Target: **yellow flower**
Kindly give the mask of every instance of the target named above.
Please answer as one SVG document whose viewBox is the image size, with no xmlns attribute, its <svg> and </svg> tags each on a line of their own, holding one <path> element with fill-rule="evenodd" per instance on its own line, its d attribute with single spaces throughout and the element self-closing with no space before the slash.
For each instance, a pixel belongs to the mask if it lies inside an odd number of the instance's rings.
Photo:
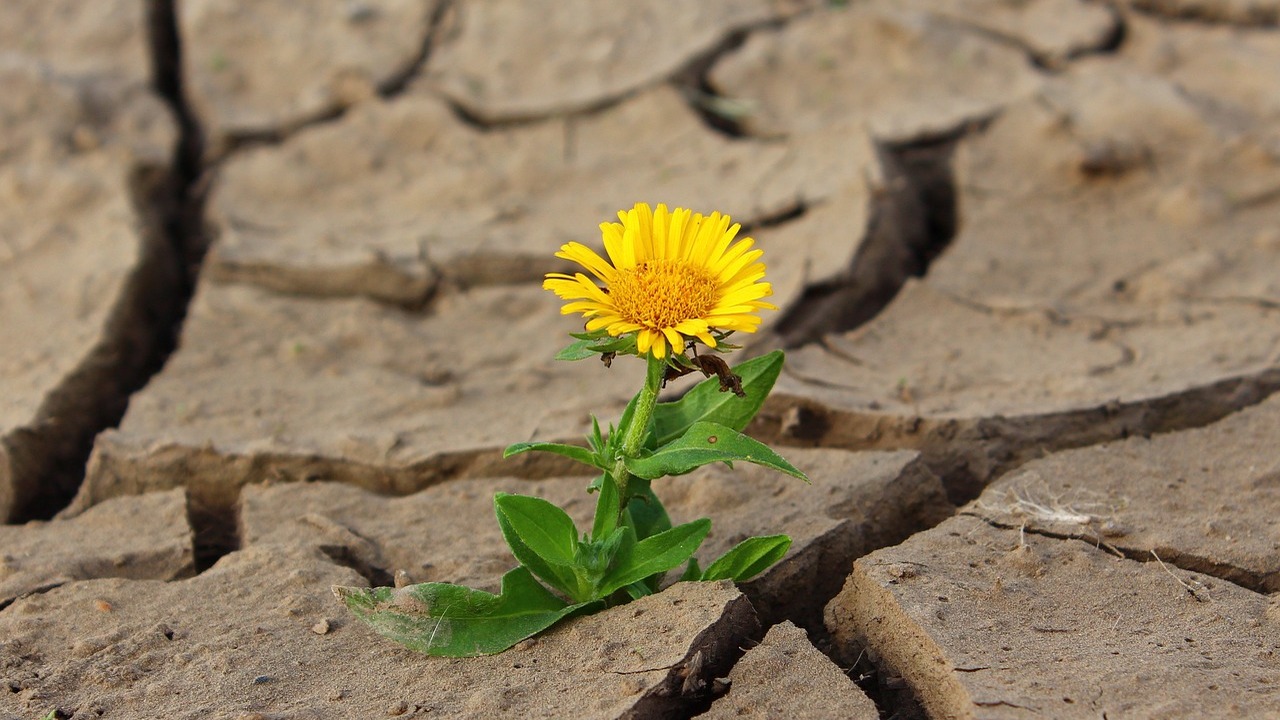
<svg viewBox="0 0 1280 720">
<path fill-rule="evenodd" d="M 575 241 L 564 245 L 555 256 L 576 262 L 605 284 L 603 289 L 585 274 L 548 273 L 542 287 L 569 301 L 561 310 L 562 314 L 583 313 L 588 332 L 603 328 L 614 337 L 635 331 L 638 352 L 664 358 L 669 344 L 673 355 L 684 351 L 687 338 L 696 338 L 711 348 L 717 345 L 712 330 L 755 332 L 761 321 L 755 311 L 777 308 L 761 299 L 772 294 L 770 283 L 760 281 L 767 271 L 751 238 L 733 242 L 741 226 L 715 211 L 708 218 L 679 207 L 670 212 L 662 203 L 653 211 L 646 203 L 637 203 L 631 210 L 618 212 L 621 223 L 601 223 L 608 262 L 591 249 Z"/>
</svg>

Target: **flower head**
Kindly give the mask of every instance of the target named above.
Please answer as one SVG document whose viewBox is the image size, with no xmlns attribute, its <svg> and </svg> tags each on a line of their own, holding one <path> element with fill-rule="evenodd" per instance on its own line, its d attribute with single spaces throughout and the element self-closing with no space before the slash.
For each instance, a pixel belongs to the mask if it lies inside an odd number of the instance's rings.
<svg viewBox="0 0 1280 720">
<path fill-rule="evenodd" d="M 555 256 L 578 263 L 592 274 L 595 280 L 580 272 L 575 274 L 549 273 L 542 286 L 568 301 L 562 308 L 562 314 L 583 313 L 587 331 L 606 330 L 611 337 L 636 332 L 636 350 L 659 357 L 683 352 L 687 338 L 696 338 L 711 348 L 716 346 L 714 331 L 756 332 L 761 321 L 755 311 L 778 308 L 762 299 L 773 294 L 769 283 L 761 281 L 767 271 L 751 238 L 733 241 L 741 227 L 717 211 L 706 218 L 681 207 L 669 212 L 662 203 L 653 211 L 646 203 L 637 203 L 632 209 L 618 212 L 621 222 L 600 224 L 608 261 L 586 246 L 576 242 L 566 243 Z"/>
</svg>

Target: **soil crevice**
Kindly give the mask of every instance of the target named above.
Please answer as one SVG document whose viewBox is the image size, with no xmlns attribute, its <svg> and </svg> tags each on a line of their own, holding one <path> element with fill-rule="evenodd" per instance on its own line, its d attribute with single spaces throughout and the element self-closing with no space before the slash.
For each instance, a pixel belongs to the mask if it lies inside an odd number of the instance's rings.
<svg viewBox="0 0 1280 720">
<path fill-rule="evenodd" d="M 887 307 L 910 278 L 924 276 L 933 260 L 944 251 L 956 234 L 959 222 L 956 187 L 950 161 L 961 133 L 943 138 L 879 148 L 884 162 L 894 177 L 874 199 L 867 234 L 850 267 L 834 280 L 808 288 L 799 300 L 786 310 L 776 327 L 785 347 L 792 348 L 820 341 L 824 335 L 853 330 L 866 324 Z"/>
<path fill-rule="evenodd" d="M 1154 562 L 1164 567 L 1175 567 L 1182 570 L 1209 576 L 1261 595 L 1265 595 L 1275 591 L 1276 580 L 1252 571 L 1222 562 L 1218 562 L 1172 548 L 1163 547 L 1154 549 L 1130 547 L 1086 525 L 1081 533 L 1057 532 L 1025 525 L 1000 522 L 984 516 L 978 512 L 962 509 L 958 514 L 980 519 L 993 528 L 1018 531 L 1051 539 L 1079 541 L 1123 559 L 1146 563 Z M 1204 602 L 1211 598 L 1212 592 L 1194 580 L 1189 582 L 1174 576 L 1196 600 Z"/>
</svg>

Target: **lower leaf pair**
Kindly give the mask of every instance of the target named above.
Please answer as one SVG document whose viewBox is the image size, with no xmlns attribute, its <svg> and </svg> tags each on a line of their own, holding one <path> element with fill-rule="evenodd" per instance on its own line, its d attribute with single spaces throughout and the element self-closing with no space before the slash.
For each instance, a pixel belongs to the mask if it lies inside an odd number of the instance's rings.
<svg viewBox="0 0 1280 720">
<path fill-rule="evenodd" d="M 701 571 L 693 556 L 711 529 L 711 521 L 705 518 L 666 529 L 639 541 L 631 525 L 614 527 L 605 538 L 579 537 L 572 519 L 557 506 L 540 498 L 508 494 L 495 495 L 495 508 L 501 530 L 520 566 L 504 575 L 498 595 L 447 583 L 424 583 L 398 588 L 333 588 L 336 595 L 361 619 L 382 635 L 419 652 L 437 656 L 466 657 L 500 652 L 576 613 L 591 612 L 614 603 L 610 597 L 622 592 L 632 599 L 655 592 L 667 571 L 687 563 L 682 580 L 747 580 L 772 565 L 788 551 L 792 540 L 784 535 L 748 538 Z M 568 598 L 564 599 L 539 583 L 539 579 Z"/>
<path fill-rule="evenodd" d="M 603 537 L 579 536 L 572 520 L 560 507 L 540 498 L 499 493 L 495 498 L 495 507 L 501 531 L 517 560 L 539 578 L 574 601 L 580 603 L 606 599 L 615 592 L 685 563 L 698 548 L 710 529 L 711 520 L 703 519 L 671 528 L 640 540 L 634 528 L 626 525 L 614 527 Z"/>
</svg>

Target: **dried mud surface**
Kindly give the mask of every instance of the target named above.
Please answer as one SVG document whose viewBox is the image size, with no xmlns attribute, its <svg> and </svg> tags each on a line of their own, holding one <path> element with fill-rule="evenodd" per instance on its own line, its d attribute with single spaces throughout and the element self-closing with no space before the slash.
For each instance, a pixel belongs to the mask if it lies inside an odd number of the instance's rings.
<svg viewBox="0 0 1280 720">
<path fill-rule="evenodd" d="M 1280 705 L 1280 463 L 1280 269 L 1280 6 L 1267 0 L 647 1 L 359 0 L 322 12 L 303 3 L 194 0 L 9 0 L 0 14 L 0 520 L 0 718 L 726 717 L 993 718 L 1056 717 L 1271 717 Z M 449 580 L 491 590 L 512 563 L 492 517 L 493 492 L 524 492 L 553 499 L 584 525 L 594 506 L 573 466 L 537 457 L 500 458 L 511 441 L 580 439 L 594 414 L 613 420 L 641 380 L 638 364 L 553 361 L 577 325 L 538 284 L 562 242 L 597 243 L 596 225 L 638 200 L 730 213 L 763 248 L 778 307 L 742 354 L 787 349 L 787 367 L 751 432 L 810 474 L 812 487 L 753 466 L 707 468 L 655 484 L 675 519 L 714 518 L 708 559 L 749 535 L 788 532 L 795 542 L 780 564 L 743 586 L 678 583 L 642 601 L 571 621 L 500 656 L 470 660 L 428 659 L 382 640 L 343 610 L 328 586 Z"/>
</svg>

